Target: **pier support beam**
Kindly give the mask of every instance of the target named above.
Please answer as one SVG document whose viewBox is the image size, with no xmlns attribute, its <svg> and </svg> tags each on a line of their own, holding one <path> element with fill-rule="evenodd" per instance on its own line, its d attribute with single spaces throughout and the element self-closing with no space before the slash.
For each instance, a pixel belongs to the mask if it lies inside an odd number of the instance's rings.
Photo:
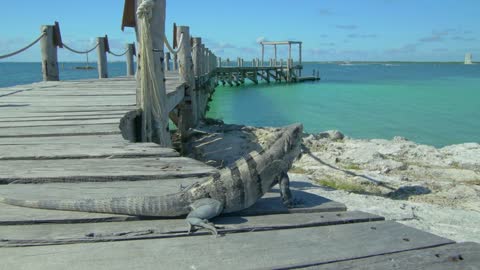
<svg viewBox="0 0 480 270">
<path fill-rule="evenodd" d="M 178 55 L 176 54 L 174 54 L 173 61 L 173 70 L 175 71 L 179 70 L 178 57 Z"/>
<path fill-rule="evenodd" d="M 108 71 L 106 49 L 107 42 L 107 38 L 105 37 L 97 37 L 96 41 L 97 41 L 98 44 L 97 49 L 97 63 L 98 75 L 100 79 L 103 78 L 108 78 Z"/>
<path fill-rule="evenodd" d="M 192 98 L 192 102 L 196 104 L 194 115 L 194 120 L 196 124 L 201 118 L 201 114 L 202 114 L 201 110 L 203 109 L 201 105 L 201 95 L 203 95 L 201 88 L 201 80 L 203 63 L 202 62 L 202 47 L 201 45 L 202 41 L 200 37 L 196 37 L 192 39 L 192 43 L 193 49 L 192 47 L 193 68 L 194 74 L 196 81 L 195 88 L 193 92 Z"/>
<path fill-rule="evenodd" d="M 176 37 L 183 40 L 177 40 L 176 44 L 182 44 L 178 52 L 178 62 L 180 81 L 186 84 L 184 101 L 179 108 L 179 117 L 178 126 L 182 139 L 186 138 L 188 129 L 196 125 L 197 115 L 197 102 L 194 89 L 195 85 L 194 69 L 193 64 L 189 27 L 187 26 L 177 26 L 176 31 Z"/>
<path fill-rule="evenodd" d="M 165 60 L 164 58 L 165 65 L 165 69 L 166 71 L 170 71 L 171 70 L 170 66 L 171 56 L 170 52 L 166 52 L 165 55 Z"/>
<path fill-rule="evenodd" d="M 44 25 L 41 27 L 41 31 L 47 33 L 40 41 L 41 52 L 42 58 L 42 67 L 43 81 L 59 81 L 59 73 L 57 53 L 57 47 L 55 43 L 55 33 L 53 25 Z"/>
<path fill-rule="evenodd" d="M 129 76 L 133 76 L 134 74 L 134 61 L 135 47 L 134 43 L 130 43 L 132 44 L 127 44 L 126 63 L 126 75 Z"/>
</svg>

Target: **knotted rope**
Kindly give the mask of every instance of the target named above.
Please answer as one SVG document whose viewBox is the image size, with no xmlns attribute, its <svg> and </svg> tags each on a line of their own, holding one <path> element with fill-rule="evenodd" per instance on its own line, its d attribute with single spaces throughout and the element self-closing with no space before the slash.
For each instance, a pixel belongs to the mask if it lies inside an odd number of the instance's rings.
<svg viewBox="0 0 480 270">
<path fill-rule="evenodd" d="M 159 79 L 156 75 L 155 68 L 153 41 L 151 35 L 151 22 L 153 14 L 153 9 L 155 5 L 155 1 L 151 0 L 143 0 L 137 8 L 137 15 L 140 26 L 140 51 L 142 57 L 140 63 L 140 84 L 141 92 L 144 108 L 148 107 L 152 109 L 152 115 L 156 120 L 158 127 L 153 127 L 160 130 L 156 133 L 160 136 L 160 141 L 161 145 L 171 145 L 171 140 L 167 130 L 167 111 L 164 107 L 164 103 L 160 102 L 161 98 L 159 91 Z M 151 130 L 146 129 L 147 140 L 151 140 Z M 161 96 L 166 98 L 166 93 Z"/>
</svg>

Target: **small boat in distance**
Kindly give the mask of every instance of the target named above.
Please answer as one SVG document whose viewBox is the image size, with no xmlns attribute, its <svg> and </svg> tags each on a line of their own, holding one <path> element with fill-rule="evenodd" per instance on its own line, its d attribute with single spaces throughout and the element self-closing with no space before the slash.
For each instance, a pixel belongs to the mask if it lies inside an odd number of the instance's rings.
<svg viewBox="0 0 480 270">
<path fill-rule="evenodd" d="M 465 56 L 465 60 L 464 64 L 466 65 L 470 65 L 473 64 L 472 59 L 472 55 L 471 53 L 467 53 Z"/>
<path fill-rule="evenodd" d="M 94 66 L 90 66 L 86 65 L 88 66 L 76 66 L 75 69 L 83 70 L 87 70 L 96 69 Z"/>
<path fill-rule="evenodd" d="M 89 66 L 88 53 L 86 53 L 86 65 L 84 66 L 76 66 L 75 69 L 84 70 L 90 70 L 95 69 L 97 68 L 93 66 Z"/>
</svg>

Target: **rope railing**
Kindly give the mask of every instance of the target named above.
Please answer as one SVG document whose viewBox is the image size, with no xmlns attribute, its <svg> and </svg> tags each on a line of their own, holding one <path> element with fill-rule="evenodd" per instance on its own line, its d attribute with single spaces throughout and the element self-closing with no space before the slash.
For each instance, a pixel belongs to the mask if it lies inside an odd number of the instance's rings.
<svg viewBox="0 0 480 270">
<path fill-rule="evenodd" d="M 63 47 L 64 47 L 68 50 L 74 53 L 81 54 L 87 54 L 91 52 L 99 46 L 99 45 L 98 41 L 97 44 L 92 48 L 88 50 L 84 51 L 82 51 L 76 50 L 68 46 L 64 43 L 62 43 Z"/>
<path fill-rule="evenodd" d="M 180 51 L 183 45 L 183 33 L 181 33 L 180 38 L 181 43 L 179 45 L 177 49 L 178 50 L 174 50 L 172 46 L 170 44 L 167 38 L 165 36 L 164 38 L 164 42 L 167 48 L 173 56 L 178 54 L 178 51 Z"/>
<path fill-rule="evenodd" d="M 38 38 L 31 43 L 24 47 L 18 50 L 11 53 L 6 54 L 4 55 L 0 55 L 0 59 L 2 59 L 10 57 L 18 54 L 28 49 L 34 45 L 42 39 L 46 34 L 46 32 L 43 32 Z"/>
<path fill-rule="evenodd" d="M 117 54 L 110 51 L 107 51 L 108 53 L 114 56 L 120 57 L 125 55 L 129 50 L 127 47 L 126 51 L 120 54 Z"/>
</svg>

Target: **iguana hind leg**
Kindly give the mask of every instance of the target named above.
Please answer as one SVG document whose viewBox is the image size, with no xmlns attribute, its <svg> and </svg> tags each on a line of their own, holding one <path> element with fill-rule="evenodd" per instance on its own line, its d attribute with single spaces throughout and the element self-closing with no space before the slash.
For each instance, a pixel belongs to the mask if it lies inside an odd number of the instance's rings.
<svg viewBox="0 0 480 270">
<path fill-rule="evenodd" d="M 290 184 L 289 178 L 287 173 L 283 172 L 280 177 L 279 182 L 280 193 L 283 203 L 287 208 L 291 208 L 294 207 L 294 204 L 289 184 Z"/>
<path fill-rule="evenodd" d="M 188 233 L 190 233 L 192 229 L 196 226 L 204 228 L 212 232 L 215 236 L 219 235 L 214 225 L 209 224 L 208 220 L 221 214 L 223 210 L 223 204 L 219 201 L 214 199 L 206 198 L 198 200 L 194 201 L 190 206 L 192 210 L 188 215 L 186 219 L 187 223 L 189 224 L 189 228 Z"/>
<path fill-rule="evenodd" d="M 288 208 L 290 208 L 301 207 L 305 205 L 303 199 L 293 198 L 290 188 L 290 183 L 289 178 L 287 173 L 282 173 L 282 174 L 279 179 L 279 183 L 280 193 L 282 200 L 283 204 Z"/>
</svg>

